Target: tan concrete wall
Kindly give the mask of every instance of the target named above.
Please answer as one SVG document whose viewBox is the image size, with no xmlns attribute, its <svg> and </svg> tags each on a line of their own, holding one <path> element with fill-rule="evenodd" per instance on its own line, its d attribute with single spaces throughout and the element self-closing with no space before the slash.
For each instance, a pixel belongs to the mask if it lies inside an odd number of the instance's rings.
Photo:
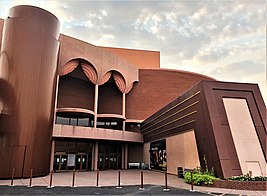
<svg viewBox="0 0 267 196">
<path fill-rule="evenodd" d="M 266 163 L 263 152 L 261 148 L 260 144 L 250 112 L 247 104 L 246 99 L 228 98 L 223 98 L 223 101 L 225 108 L 231 132 L 241 168 L 243 174 L 247 174 L 251 170 L 253 175 L 258 176 L 266 175 Z"/>
<path fill-rule="evenodd" d="M 149 153 L 150 147 L 150 143 L 144 143 L 143 152 L 144 162 L 150 164 L 150 151 Z"/>
<path fill-rule="evenodd" d="M 189 169 L 192 169 L 200 165 L 199 159 L 196 142 L 194 131 L 195 130 L 190 130 L 186 132 L 181 134 L 180 134 L 167 138 L 166 139 L 167 164 L 167 169 L 168 173 L 175 174 L 177 174 L 177 167 L 181 167 Z"/>
<path fill-rule="evenodd" d="M 139 50 L 132 49 L 118 48 L 104 47 L 100 47 L 114 54 L 126 59 L 128 61 L 132 63 L 138 67 L 143 69 L 150 68 L 160 68 L 160 52 L 158 51 Z"/>
<path fill-rule="evenodd" d="M 143 137 L 141 133 L 139 133 L 124 131 L 108 129 L 97 128 L 76 126 L 66 125 L 55 124 L 54 126 L 53 133 L 53 137 L 57 137 L 76 138 L 93 139 L 112 140 L 123 141 L 134 142 L 143 143 Z"/>
</svg>

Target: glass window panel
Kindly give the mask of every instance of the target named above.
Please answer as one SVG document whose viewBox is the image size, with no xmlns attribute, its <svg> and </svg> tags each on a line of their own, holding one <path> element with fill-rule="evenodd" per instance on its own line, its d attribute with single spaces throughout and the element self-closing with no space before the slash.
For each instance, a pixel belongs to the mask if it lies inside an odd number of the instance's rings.
<svg viewBox="0 0 267 196">
<path fill-rule="evenodd" d="M 78 120 L 78 126 L 89 126 L 89 118 L 81 118 L 79 119 Z"/>
<path fill-rule="evenodd" d="M 71 118 L 70 121 L 70 125 L 78 126 L 77 125 L 77 118 Z"/>
<path fill-rule="evenodd" d="M 56 124 L 70 125 L 69 124 L 69 118 L 61 117 L 57 116 L 56 119 Z"/>
</svg>

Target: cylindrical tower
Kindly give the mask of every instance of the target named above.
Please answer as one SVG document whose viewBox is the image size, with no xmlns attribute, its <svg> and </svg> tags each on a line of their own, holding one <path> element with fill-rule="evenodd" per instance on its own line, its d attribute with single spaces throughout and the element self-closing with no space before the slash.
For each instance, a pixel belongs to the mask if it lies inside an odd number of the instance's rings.
<svg viewBox="0 0 267 196">
<path fill-rule="evenodd" d="M 59 33 L 60 25 L 58 19 L 50 13 L 42 9 L 36 7 L 23 5 L 11 8 L 8 17 L 4 23 L 1 53 L 0 60 L 0 99 L 1 103 L 0 112 L 0 178 L 9 178 L 11 175 L 11 170 L 15 168 L 15 177 L 29 177 L 31 167 L 33 170 L 33 176 L 39 176 L 48 174 L 49 170 L 50 151 L 52 138 L 53 112 L 56 83 L 57 62 L 59 46 Z"/>
</svg>

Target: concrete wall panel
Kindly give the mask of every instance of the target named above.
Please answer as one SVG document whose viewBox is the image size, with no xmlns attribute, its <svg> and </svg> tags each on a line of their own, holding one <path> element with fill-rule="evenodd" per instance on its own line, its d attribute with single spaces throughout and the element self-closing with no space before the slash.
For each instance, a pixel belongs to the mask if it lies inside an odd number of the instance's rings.
<svg viewBox="0 0 267 196">
<path fill-rule="evenodd" d="M 234 143 L 236 149 L 239 162 L 241 167 L 242 173 L 244 175 L 252 171 L 252 174 L 256 176 L 266 176 L 266 162 L 260 144 L 256 131 L 255 127 L 253 123 L 249 109 L 247 104 L 246 99 L 229 98 L 223 98 L 223 102 L 226 110 L 226 114 L 229 122 L 231 133 L 233 137 Z"/>
<path fill-rule="evenodd" d="M 154 51 L 138 50 L 132 49 L 118 48 L 104 47 L 100 47 L 110 52 L 123 58 L 124 58 L 138 67 L 138 68 L 143 69 L 147 69 L 156 68 L 156 69 L 160 68 L 160 52 L 158 51 Z"/>
<path fill-rule="evenodd" d="M 177 174 L 177 167 L 182 167 L 188 169 L 192 169 L 200 166 L 200 163 L 198 153 L 195 136 L 194 131 L 195 130 L 190 130 L 183 133 L 170 137 L 166 138 L 166 142 L 167 162 L 167 169 L 168 173 L 175 174 Z"/>
<path fill-rule="evenodd" d="M 143 155 L 144 161 L 145 163 L 150 164 L 150 151 L 149 153 L 150 149 L 150 143 L 144 143 L 143 151 Z"/>
<path fill-rule="evenodd" d="M 142 134 L 133 132 L 116 130 L 99 128 L 87 127 L 76 126 L 66 125 L 61 125 L 57 124 L 54 126 L 53 133 L 53 137 L 77 138 L 101 140 L 124 141 L 129 142 L 134 142 L 143 143 L 143 138 Z"/>
</svg>

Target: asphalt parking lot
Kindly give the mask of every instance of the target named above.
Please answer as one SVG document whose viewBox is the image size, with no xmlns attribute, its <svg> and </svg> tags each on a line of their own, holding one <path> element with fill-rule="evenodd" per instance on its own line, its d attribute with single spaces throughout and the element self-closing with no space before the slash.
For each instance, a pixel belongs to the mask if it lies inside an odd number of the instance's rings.
<svg viewBox="0 0 267 196">
<path fill-rule="evenodd" d="M 60 187 L 46 188 L 48 187 L 38 186 L 29 187 L 23 186 L 0 186 L 0 195 L 210 195 L 206 193 L 196 192 L 191 192 L 188 190 L 176 188 L 171 187 L 168 192 L 164 191 L 162 186 L 150 185 L 145 185 L 143 190 L 139 190 L 140 186 L 125 186 L 120 189 L 113 187 Z"/>
</svg>

